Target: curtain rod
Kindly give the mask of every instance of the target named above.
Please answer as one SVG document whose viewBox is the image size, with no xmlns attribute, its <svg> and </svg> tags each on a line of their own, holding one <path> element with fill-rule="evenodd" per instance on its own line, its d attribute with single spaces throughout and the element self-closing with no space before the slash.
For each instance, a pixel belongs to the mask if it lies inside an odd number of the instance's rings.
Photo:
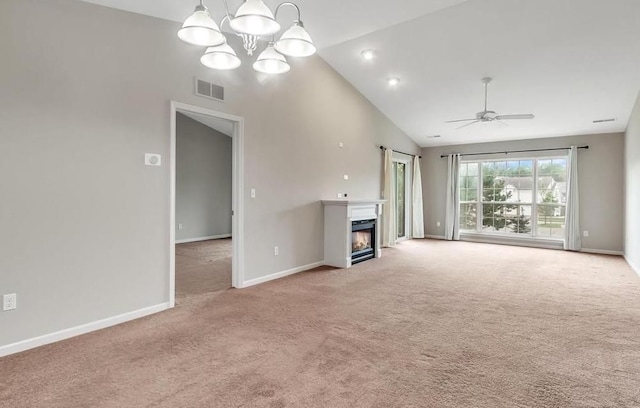
<svg viewBox="0 0 640 408">
<path fill-rule="evenodd" d="M 503 151 L 493 152 L 477 153 L 459 154 L 462 156 L 491 155 L 494 154 L 502 154 L 517 153 L 530 152 L 551 151 L 564 150 L 568 150 L 571 148 L 569 147 L 565 148 L 559 148 L 539 149 L 519 150 Z M 578 146 L 577 149 L 589 149 L 588 145 L 584 146 Z M 440 158 L 445 158 L 450 155 L 441 155 Z"/>
<path fill-rule="evenodd" d="M 393 150 L 395 152 L 406 155 L 415 156 L 417 155 L 413 154 L 402 152 L 401 151 Z M 386 147 L 381 145 L 380 148 L 382 150 L 387 149 Z M 420 155 L 418 155 L 418 158 L 422 158 L 422 156 Z"/>
</svg>

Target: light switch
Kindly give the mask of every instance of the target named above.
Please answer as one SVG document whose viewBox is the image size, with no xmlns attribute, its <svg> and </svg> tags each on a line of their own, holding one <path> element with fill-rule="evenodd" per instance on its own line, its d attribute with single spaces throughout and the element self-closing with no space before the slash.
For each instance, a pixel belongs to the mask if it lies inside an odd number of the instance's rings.
<svg viewBox="0 0 640 408">
<path fill-rule="evenodd" d="M 344 147 L 344 143 L 343 142 L 339 142 L 339 147 L 342 148 Z"/>
<path fill-rule="evenodd" d="M 252 198 L 256 198 L 256 189 L 254 188 L 252 188 L 250 192 L 250 197 Z"/>
</svg>

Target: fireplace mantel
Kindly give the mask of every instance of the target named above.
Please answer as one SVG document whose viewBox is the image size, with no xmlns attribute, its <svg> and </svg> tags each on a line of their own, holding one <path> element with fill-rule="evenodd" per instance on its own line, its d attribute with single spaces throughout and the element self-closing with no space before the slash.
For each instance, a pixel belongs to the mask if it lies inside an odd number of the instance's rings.
<svg viewBox="0 0 640 408">
<path fill-rule="evenodd" d="M 380 219 L 382 212 L 382 206 L 385 200 L 321 200 L 324 207 L 324 257 L 325 264 L 341 268 L 349 268 L 352 264 L 351 260 L 352 246 L 352 224 L 354 221 L 371 220 L 376 220 L 376 230 L 374 244 L 373 242 L 374 256 L 377 258 L 381 257 L 381 245 L 380 247 L 381 225 Z"/>
</svg>

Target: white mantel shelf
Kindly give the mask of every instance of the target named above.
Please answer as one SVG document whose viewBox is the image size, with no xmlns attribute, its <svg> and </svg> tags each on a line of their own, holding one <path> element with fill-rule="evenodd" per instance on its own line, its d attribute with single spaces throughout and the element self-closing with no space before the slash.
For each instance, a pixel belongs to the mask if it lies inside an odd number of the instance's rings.
<svg viewBox="0 0 640 408">
<path fill-rule="evenodd" d="M 364 220 L 376 220 L 376 229 L 374 247 L 374 253 L 376 258 L 381 257 L 381 227 L 380 218 L 382 214 L 382 206 L 387 200 L 355 200 L 344 199 L 340 200 L 321 200 L 324 207 L 324 252 L 325 264 L 336 267 L 343 268 L 347 268 L 351 267 L 352 237 L 352 222 Z"/>
<path fill-rule="evenodd" d="M 353 200 L 343 199 L 341 200 L 322 200 L 323 205 L 346 206 L 374 205 L 380 204 L 384 204 L 387 200 Z"/>
</svg>

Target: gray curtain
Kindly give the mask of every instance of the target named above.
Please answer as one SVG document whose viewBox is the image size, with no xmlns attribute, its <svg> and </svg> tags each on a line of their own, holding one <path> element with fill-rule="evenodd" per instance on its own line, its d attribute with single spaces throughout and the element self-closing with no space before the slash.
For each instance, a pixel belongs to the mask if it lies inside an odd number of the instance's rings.
<svg viewBox="0 0 640 408">
<path fill-rule="evenodd" d="M 448 159 L 447 188 L 446 195 L 446 208 L 445 231 L 445 240 L 459 240 L 459 176 L 460 154 L 449 154 Z"/>
<path fill-rule="evenodd" d="M 577 251 L 581 249 L 581 238 L 579 220 L 579 194 L 578 185 L 577 156 L 578 150 L 576 146 L 571 146 L 568 157 L 567 199 L 566 206 L 565 226 L 564 249 L 569 250 Z"/>
</svg>

